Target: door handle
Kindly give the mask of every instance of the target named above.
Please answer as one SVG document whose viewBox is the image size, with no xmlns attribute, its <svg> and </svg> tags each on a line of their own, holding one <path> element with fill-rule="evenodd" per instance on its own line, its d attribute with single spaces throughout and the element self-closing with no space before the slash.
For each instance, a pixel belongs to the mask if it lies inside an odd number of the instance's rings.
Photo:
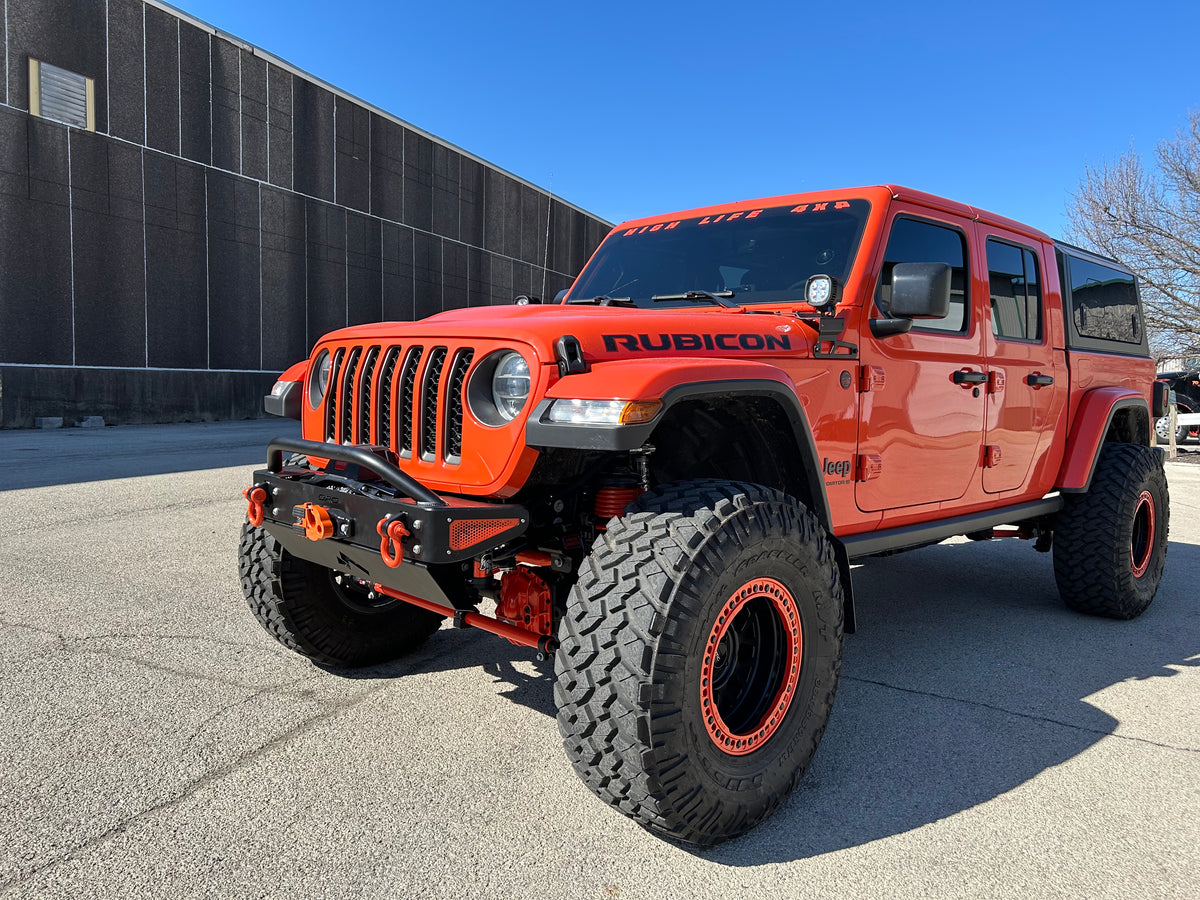
<svg viewBox="0 0 1200 900">
<path fill-rule="evenodd" d="M 972 371 L 958 370 L 953 373 L 952 379 L 955 384 L 964 385 L 978 385 L 987 382 L 989 376 L 984 372 L 978 372 Z"/>
<path fill-rule="evenodd" d="M 1026 379 L 1027 384 L 1033 387 L 1038 388 L 1052 385 L 1055 382 L 1053 376 L 1038 374 L 1029 374 Z"/>
</svg>

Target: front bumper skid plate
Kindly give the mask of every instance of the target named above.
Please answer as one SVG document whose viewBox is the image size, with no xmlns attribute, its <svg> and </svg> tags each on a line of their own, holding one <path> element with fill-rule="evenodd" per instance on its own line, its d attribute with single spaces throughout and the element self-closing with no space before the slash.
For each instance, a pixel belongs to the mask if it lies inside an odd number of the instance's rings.
<svg viewBox="0 0 1200 900">
<path fill-rule="evenodd" d="M 263 488 L 267 498 L 262 502 L 263 526 L 290 554 L 369 583 L 375 583 L 454 608 L 442 586 L 448 566 L 456 568 L 487 552 L 501 549 L 525 533 L 529 523 L 528 509 L 518 505 L 486 502 L 436 494 L 397 467 L 394 453 L 383 447 L 348 446 L 279 437 L 268 444 L 267 468 L 254 471 L 253 488 Z M 403 562 L 393 568 L 382 557 L 379 527 L 399 520 L 407 533 L 400 540 Z M 333 523 L 332 536 L 315 541 L 306 536 L 303 519 L 306 503 L 323 508 Z M 301 453 L 312 459 L 328 460 L 323 470 L 284 466 L 284 452 Z"/>
</svg>

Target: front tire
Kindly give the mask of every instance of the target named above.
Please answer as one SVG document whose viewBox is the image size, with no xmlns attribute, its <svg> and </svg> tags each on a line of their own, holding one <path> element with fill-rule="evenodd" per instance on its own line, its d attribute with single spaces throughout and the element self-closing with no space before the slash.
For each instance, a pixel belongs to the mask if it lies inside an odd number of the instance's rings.
<svg viewBox="0 0 1200 900">
<path fill-rule="evenodd" d="M 417 648 L 441 626 L 442 616 L 395 599 L 372 601 L 365 590 L 338 582 L 336 573 L 290 554 L 263 528 L 244 523 L 239 550 L 239 572 L 247 604 L 264 629 L 286 647 L 324 665 L 350 667 L 369 665 L 397 658 Z"/>
<path fill-rule="evenodd" d="M 818 520 L 796 500 L 764 486 L 719 481 L 672 484 L 642 498 L 598 538 L 581 569 L 559 629 L 555 695 L 566 752 L 578 775 L 600 798 L 652 830 L 696 844 L 709 845 L 744 833 L 774 812 L 806 770 L 823 733 L 834 698 L 840 664 L 843 628 L 843 593 L 833 549 Z"/>
<path fill-rule="evenodd" d="M 1169 495 L 1161 451 L 1134 444 L 1108 444 L 1103 447 L 1087 493 L 1067 495 L 1065 508 L 1057 515 L 1053 544 L 1055 577 L 1060 595 L 1068 607 L 1082 613 L 1120 619 L 1132 619 L 1144 612 L 1156 594 L 1164 567 L 1168 541 Z"/>
</svg>

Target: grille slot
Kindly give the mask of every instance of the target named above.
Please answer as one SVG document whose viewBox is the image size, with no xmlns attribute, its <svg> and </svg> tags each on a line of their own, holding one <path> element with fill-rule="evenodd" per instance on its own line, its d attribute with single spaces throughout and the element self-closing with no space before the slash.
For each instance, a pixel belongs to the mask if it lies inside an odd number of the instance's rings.
<svg viewBox="0 0 1200 900">
<path fill-rule="evenodd" d="M 337 404 L 336 399 L 338 395 L 339 378 L 345 351 L 339 348 L 334 355 L 326 391 L 326 412 L 325 435 L 326 439 L 332 439 L 336 441 L 337 413 Z"/>
<path fill-rule="evenodd" d="M 447 355 L 447 347 L 435 347 L 431 351 L 422 380 L 421 390 L 420 439 L 421 458 L 431 462 L 436 458 L 437 424 L 439 413 L 441 378 Z"/>
<path fill-rule="evenodd" d="M 401 348 L 393 346 L 385 352 L 381 368 L 377 396 L 378 443 L 385 446 L 393 447 L 393 410 L 392 391 L 396 367 Z"/>
<path fill-rule="evenodd" d="M 354 417 L 355 381 L 358 365 L 362 351 L 362 347 L 355 347 L 350 352 L 340 392 L 340 428 L 336 439 L 340 442 L 353 441 L 354 432 Z"/>
<path fill-rule="evenodd" d="M 410 458 L 413 454 L 413 419 L 416 378 L 423 351 L 422 347 L 418 346 L 410 349 L 406 356 L 400 378 L 397 407 L 394 412 L 397 431 L 396 452 L 404 458 Z"/>
<path fill-rule="evenodd" d="M 356 443 L 363 444 L 372 444 L 372 426 L 373 396 L 374 386 L 373 379 L 380 348 L 373 345 L 367 352 L 363 366 L 359 396 L 360 407 L 359 416 L 359 429 Z"/>
<path fill-rule="evenodd" d="M 473 359 L 474 351 L 470 348 L 463 348 L 456 353 L 447 386 L 444 453 L 447 462 L 457 463 L 461 461 L 463 417 L 463 392 L 467 372 Z"/>
</svg>

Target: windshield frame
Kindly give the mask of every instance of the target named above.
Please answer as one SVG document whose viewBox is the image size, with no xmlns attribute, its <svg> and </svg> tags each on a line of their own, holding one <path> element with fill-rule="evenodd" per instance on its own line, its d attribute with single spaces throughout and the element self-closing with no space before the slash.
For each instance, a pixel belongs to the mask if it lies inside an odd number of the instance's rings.
<svg viewBox="0 0 1200 900">
<path fill-rule="evenodd" d="M 852 274 L 875 204 L 860 194 L 804 203 L 769 201 L 758 207 L 748 203 L 702 215 L 678 215 L 616 227 L 598 248 L 561 302 L 584 305 L 596 297 L 642 308 L 694 308 L 705 304 L 747 306 L 805 306 L 804 285 L 812 275 L 830 275 L 843 286 Z M 665 295 L 680 295 L 680 299 L 652 299 Z"/>
</svg>

